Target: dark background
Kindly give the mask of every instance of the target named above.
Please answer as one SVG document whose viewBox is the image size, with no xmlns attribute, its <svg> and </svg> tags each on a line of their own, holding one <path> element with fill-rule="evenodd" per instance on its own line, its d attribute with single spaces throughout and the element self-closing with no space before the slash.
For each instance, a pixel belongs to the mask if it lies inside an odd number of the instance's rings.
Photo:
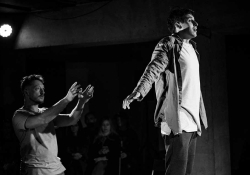
<svg viewBox="0 0 250 175">
<path fill-rule="evenodd" d="M 36 2 L 27 0 L 19 2 L 14 0 L 8 1 L 0 0 L 0 22 L 10 22 L 15 30 L 10 38 L 0 38 L 1 78 L 1 105 L 2 117 L 1 124 L 11 121 L 14 111 L 23 105 L 23 99 L 20 90 L 20 81 L 23 76 L 35 73 L 45 76 L 46 96 L 44 106 L 48 107 L 54 104 L 65 95 L 70 85 L 76 81 L 85 87 L 89 84 L 94 85 L 95 89 L 94 97 L 86 107 L 85 112 L 94 110 L 99 118 L 105 115 L 112 116 L 121 111 L 122 101 L 132 91 L 149 61 L 154 47 L 161 38 L 169 34 L 166 27 L 166 17 L 171 6 L 182 5 L 193 9 L 197 12 L 195 17 L 199 24 L 198 36 L 195 40 L 198 45 L 198 50 L 201 55 L 201 78 L 202 90 L 208 117 L 209 127 L 198 140 L 196 164 L 194 170 L 194 174 L 219 174 L 217 175 L 240 174 L 246 170 L 249 163 L 249 137 L 248 90 L 249 30 L 249 11 L 243 1 L 199 1 L 195 0 L 185 1 L 131 1 L 127 0 L 121 1 L 64 1 L 61 13 L 56 13 L 59 1 L 52 1 L 40 0 Z M 163 147 L 158 130 L 153 125 L 153 115 L 155 104 L 154 90 L 152 89 L 143 101 L 133 103 L 129 112 L 131 125 L 137 132 L 140 142 L 140 150 L 143 172 L 150 174 L 153 168 L 154 160 L 158 158 L 158 153 L 162 151 Z M 65 129 L 58 129 L 59 140 L 67 133 Z M 64 112 L 70 112 L 77 101 L 73 101 Z M 74 6 L 78 3 L 88 3 L 84 7 Z M 66 20 L 51 20 L 51 19 L 64 19 Z"/>
</svg>

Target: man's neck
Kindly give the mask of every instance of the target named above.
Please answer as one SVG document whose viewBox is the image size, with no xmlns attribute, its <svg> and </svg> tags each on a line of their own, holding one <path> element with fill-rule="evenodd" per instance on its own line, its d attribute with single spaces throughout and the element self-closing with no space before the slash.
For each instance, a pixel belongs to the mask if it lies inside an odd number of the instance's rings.
<svg viewBox="0 0 250 175">
<path fill-rule="evenodd" d="M 180 33 L 176 33 L 177 36 L 182 39 L 183 42 L 188 43 L 189 43 L 190 39 L 191 38 L 186 38 Z"/>
<path fill-rule="evenodd" d="M 23 108 L 30 111 L 34 112 L 38 112 L 38 104 L 30 104 L 26 102 L 25 101 Z"/>
<path fill-rule="evenodd" d="M 184 44 L 185 43 L 189 43 L 190 39 L 183 39 Z"/>
</svg>

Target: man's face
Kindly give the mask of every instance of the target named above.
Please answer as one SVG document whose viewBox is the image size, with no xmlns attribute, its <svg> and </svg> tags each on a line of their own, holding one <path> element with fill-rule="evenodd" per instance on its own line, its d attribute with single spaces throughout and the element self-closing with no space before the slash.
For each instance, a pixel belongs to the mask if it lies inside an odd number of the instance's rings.
<svg viewBox="0 0 250 175">
<path fill-rule="evenodd" d="M 185 17 L 184 23 L 180 22 L 181 27 L 182 27 L 180 31 L 178 32 L 183 36 L 184 36 L 185 39 L 191 39 L 196 37 L 197 35 L 197 30 L 198 24 L 195 20 L 193 15 L 189 14 L 188 13 Z"/>
<path fill-rule="evenodd" d="M 26 91 L 26 97 L 35 104 L 42 104 L 44 101 L 44 97 L 45 91 L 43 90 L 45 90 L 44 86 L 42 82 L 38 80 L 34 80 L 31 84 L 31 85 L 27 87 L 25 91 Z"/>
</svg>

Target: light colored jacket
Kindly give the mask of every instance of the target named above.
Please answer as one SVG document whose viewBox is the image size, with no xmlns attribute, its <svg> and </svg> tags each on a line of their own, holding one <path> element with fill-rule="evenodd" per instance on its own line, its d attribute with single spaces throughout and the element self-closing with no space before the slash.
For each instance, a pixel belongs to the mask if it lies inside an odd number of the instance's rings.
<svg viewBox="0 0 250 175">
<path fill-rule="evenodd" d="M 182 101 L 182 80 L 180 66 L 178 60 L 180 57 L 180 52 L 182 48 L 183 40 L 177 35 L 170 35 L 172 36 L 165 37 L 159 41 L 154 50 L 152 56 L 150 63 L 147 66 L 136 87 L 133 92 L 139 92 L 141 95 L 139 101 L 141 101 L 147 94 L 151 88 L 153 83 L 155 83 L 155 89 L 157 102 L 155 111 L 154 116 L 154 120 L 157 127 L 162 122 L 166 122 L 170 128 L 174 133 L 182 133 L 180 126 L 180 116 L 179 118 L 180 105 Z M 207 119 L 203 99 L 201 93 L 199 114 L 201 121 L 205 128 L 209 127 L 208 126 Z M 190 42 L 193 46 L 197 55 L 198 60 L 200 60 L 200 56 L 196 49 L 196 43 L 190 39 Z M 200 122 L 196 121 L 198 129 L 197 133 L 201 136 L 201 129 Z"/>
</svg>

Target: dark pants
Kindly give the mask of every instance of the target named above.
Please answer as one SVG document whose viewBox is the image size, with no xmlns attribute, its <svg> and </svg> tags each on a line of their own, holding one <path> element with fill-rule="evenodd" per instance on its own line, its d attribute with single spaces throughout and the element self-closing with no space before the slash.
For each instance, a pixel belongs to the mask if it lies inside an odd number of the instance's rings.
<svg viewBox="0 0 250 175">
<path fill-rule="evenodd" d="M 164 142 L 166 151 L 165 161 L 165 165 L 166 169 L 165 175 L 189 175 L 191 174 L 194 162 L 196 148 L 197 132 L 182 132 L 184 133 L 178 135 L 174 135 L 171 133 L 168 137 L 167 135 L 163 135 Z"/>
</svg>

